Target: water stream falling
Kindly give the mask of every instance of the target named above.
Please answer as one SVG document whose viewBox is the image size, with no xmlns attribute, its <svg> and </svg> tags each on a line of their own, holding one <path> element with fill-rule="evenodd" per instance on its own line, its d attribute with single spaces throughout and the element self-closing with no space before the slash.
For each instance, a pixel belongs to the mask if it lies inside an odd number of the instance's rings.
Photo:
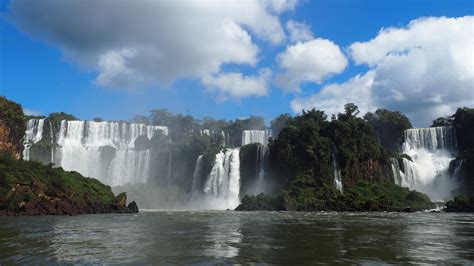
<svg viewBox="0 0 474 266">
<path fill-rule="evenodd" d="M 217 152 L 214 164 L 204 186 L 204 193 L 207 204 L 211 209 L 233 209 L 238 206 L 239 202 L 240 180 L 240 167 L 239 148 L 235 148 Z"/>
<path fill-rule="evenodd" d="M 23 160 L 29 160 L 30 158 L 30 151 L 31 145 L 35 144 L 42 140 L 43 131 L 44 127 L 44 123 L 45 119 L 31 119 L 27 122 L 24 140 Z"/>
<path fill-rule="evenodd" d="M 342 182 L 341 171 L 339 161 L 337 157 L 337 152 L 335 146 L 332 150 L 332 159 L 333 169 L 334 181 L 334 185 L 342 194 L 343 190 L 343 186 Z"/>
<path fill-rule="evenodd" d="M 259 143 L 264 145 L 268 145 L 268 140 L 270 136 L 270 130 L 244 130 L 242 133 L 242 146 L 253 143 Z"/>
<path fill-rule="evenodd" d="M 199 155 L 196 161 L 195 168 L 193 174 L 193 178 L 192 182 L 191 191 L 192 196 L 195 196 L 200 194 L 200 189 L 201 179 L 203 175 L 203 167 L 202 163 L 203 159 L 203 155 Z"/>
<path fill-rule="evenodd" d="M 405 131 L 405 140 L 402 147 L 404 153 L 411 157 L 412 161 L 406 158 L 401 158 L 402 164 L 397 160 L 392 160 L 392 170 L 394 174 L 395 182 L 399 185 L 422 192 L 428 195 L 434 201 L 450 199 L 452 191 L 458 187 L 455 179 L 450 177 L 448 170 L 450 162 L 454 159 L 457 150 L 456 135 L 453 127 L 433 127 L 427 128 L 409 129 Z"/>
<path fill-rule="evenodd" d="M 167 135 L 169 130 L 165 127 L 121 122 L 64 121 L 63 121 L 60 125 L 60 129 L 55 138 L 52 126 L 50 122 L 51 154 L 50 160 L 57 166 L 63 167 L 65 170 L 76 171 L 86 176 L 94 177 L 109 185 L 114 186 L 130 183 L 144 183 L 148 180 L 150 173 L 151 156 L 149 148 L 135 147 L 135 141 L 139 138 L 145 138 L 149 141 L 157 132 Z M 26 161 L 30 159 L 30 148 L 32 144 L 39 142 L 42 138 L 44 123 L 44 119 L 30 119 L 27 124 L 27 129 L 25 133 L 25 147 L 23 157 Z"/>
</svg>

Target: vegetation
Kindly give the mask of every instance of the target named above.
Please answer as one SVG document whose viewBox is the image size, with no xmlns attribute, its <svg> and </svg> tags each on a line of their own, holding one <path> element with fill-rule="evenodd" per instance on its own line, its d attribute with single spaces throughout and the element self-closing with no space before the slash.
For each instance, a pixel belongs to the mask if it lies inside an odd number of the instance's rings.
<svg viewBox="0 0 474 266">
<path fill-rule="evenodd" d="M 307 184 L 303 177 L 299 177 L 297 181 L 292 185 L 290 189 L 284 190 L 275 196 L 266 196 L 262 194 L 255 196 L 245 196 L 236 210 L 251 210 L 306 211 L 416 211 L 433 208 L 433 204 L 427 196 L 421 193 L 404 188 L 388 182 L 383 183 L 362 181 L 353 186 L 346 189 L 342 194 L 332 186 L 315 187 Z"/>
<path fill-rule="evenodd" d="M 369 112 L 363 117 L 373 128 L 377 134 L 381 144 L 390 151 L 394 152 L 398 152 L 400 148 L 403 141 L 404 135 L 404 131 L 412 127 L 412 126 L 408 118 L 400 112 L 396 111 L 391 111 L 384 109 L 378 109 L 373 113 Z"/>
<path fill-rule="evenodd" d="M 458 196 L 457 196 L 452 200 L 448 201 L 446 204 L 446 211 L 449 212 L 474 212 L 474 196 L 469 197 L 462 195 Z"/>
<path fill-rule="evenodd" d="M 52 165 L 44 165 L 38 162 L 33 162 L 20 160 L 16 160 L 8 153 L 4 152 L 0 152 L 0 213 L 50 214 L 85 213 L 120 211 L 117 201 L 109 186 L 104 185 L 96 179 L 84 177 L 76 172 L 67 172 L 60 168 L 53 168 Z"/>
<path fill-rule="evenodd" d="M 21 105 L 0 96 L 0 145 L 1 145 L 0 149 L 8 149 L 17 156 L 21 153 L 22 147 L 22 140 L 25 130 L 25 122 L 26 122 Z"/>
<path fill-rule="evenodd" d="M 304 176 L 309 183 L 321 186 L 325 183 L 332 184 L 334 172 L 333 159 L 339 159 L 344 185 L 352 185 L 362 180 L 390 179 L 385 168 L 388 162 L 388 154 L 383 147 L 379 145 L 372 127 L 362 119 L 357 117 L 358 107 L 352 104 L 346 104 L 344 113 L 340 113 L 338 117 L 329 122 L 323 111 L 313 110 L 303 111 L 301 115 L 289 119 L 288 123 L 282 130 L 277 139 L 271 141 L 269 158 L 271 169 L 271 176 L 276 176 L 278 180 L 284 187 L 290 184 L 299 176 Z"/>
<path fill-rule="evenodd" d="M 431 127 L 436 127 L 451 126 L 453 122 L 453 118 L 450 116 L 446 116 L 448 117 L 440 117 L 432 121 L 432 123 Z"/>
</svg>

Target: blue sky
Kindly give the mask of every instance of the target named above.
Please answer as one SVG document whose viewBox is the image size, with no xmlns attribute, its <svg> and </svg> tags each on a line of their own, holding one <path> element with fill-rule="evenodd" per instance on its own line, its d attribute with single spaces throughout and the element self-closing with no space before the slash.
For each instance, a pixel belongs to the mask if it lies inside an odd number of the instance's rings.
<svg viewBox="0 0 474 266">
<path fill-rule="evenodd" d="M 61 16 L 55 12 L 67 14 L 73 2 L 47 0 L 39 7 L 29 0 L 1 1 L 0 80 L 0 94 L 20 103 L 29 111 L 45 115 L 58 111 L 70 112 L 82 119 L 101 117 L 105 119 L 127 119 L 153 108 L 164 108 L 176 113 L 190 114 L 199 118 L 207 116 L 230 119 L 255 115 L 263 116 L 268 121 L 282 113 L 295 113 L 301 108 L 319 107 L 330 113 L 341 109 L 345 101 L 353 100 L 364 111 L 382 107 L 406 112 L 417 125 L 424 125 L 437 116 L 450 114 L 457 106 L 473 106 L 473 27 L 472 16 L 462 22 L 460 18 L 474 14 L 473 1 L 395 1 L 359 0 L 290 1 L 280 10 L 262 2 L 250 5 L 250 1 L 240 1 L 239 6 L 249 5 L 248 10 L 256 9 L 254 18 L 244 12 L 226 17 L 226 6 L 220 8 L 216 1 L 205 2 L 219 17 L 205 22 L 204 27 L 195 27 L 190 38 L 180 24 L 189 25 L 187 18 L 156 19 L 152 11 L 145 12 L 154 19 L 135 21 L 142 16 L 127 16 L 124 23 L 142 25 L 145 36 L 157 33 L 152 39 L 130 31 L 142 29 L 121 27 L 107 28 L 108 22 L 101 19 L 94 27 L 94 34 L 88 35 L 91 26 L 74 17 L 87 14 L 87 7 L 77 7 L 78 14 Z M 211 62 L 200 63 L 202 56 L 187 63 L 186 58 L 155 62 L 145 58 L 158 54 L 148 50 L 161 45 L 183 47 L 170 53 L 211 48 L 205 55 L 216 59 Z M 213 53 L 214 36 L 208 34 L 221 20 L 233 23 L 236 36 L 241 39 L 234 50 L 242 52 L 233 54 L 232 49 Z M 303 26 L 311 37 L 291 40 L 288 20 Z M 289 48 L 298 46 L 304 50 L 314 63 L 303 68 Z M 447 63 L 455 73 L 430 67 L 452 56 L 458 58 Z M 279 82 L 278 78 L 283 72 L 300 91 L 289 88 L 288 82 Z M 243 76 L 261 83 L 243 83 L 246 89 L 234 86 Z M 403 30 L 406 36 L 399 40 L 397 33 L 380 31 L 391 27 Z M 182 12 L 194 18 L 200 18 L 201 7 Z M 183 6 L 157 5 L 157 9 L 173 8 L 167 13 L 180 12 Z M 369 41 L 379 36 L 391 40 L 394 45 Z M 173 60 L 182 60 L 184 69 L 174 69 Z M 127 2 L 121 1 L 125 5 L 137 6 L 146 1 Z M 116 59 L 130 67 L 116 69 Z M 425 82 L 427 77 L 440 76 L 440 81 Z M 104 10 L 109 10 L 114 1 L 104 1 Z M 378 49 L 386 56 L 380 59 L 375 53 L 366 55 Z M 413 67 L 406 81 L 402 70 Z M 358 76 L 368 85 L 361 86 L 353 79 Z M 55 18 L 37 24 L 46 14 Z M 230 46 L 236 37 L 232 36 L 222 44 Z M 431 99 L 421 104 L 412 97 Z M 446 95 L 454 89 L 459 90 L 456 97 Z M 91 37 L 104 36 L 102 41 L 90 40 Z M 421 57 L 427 64 L 416 67 Z M 204 40 L 193 46 L 193 40 L 200 40 L 202 34 Z M 263 69 L 269 70 L 269 76 L 261 74 Z M 314 53 L 328 56 L 311 58 Z M 422 37 L 425 30 L 434 34 Z M 177 38 L 162 43 L 162 38 Z M 308 73 L 303 77 L 294 77 L 302 72 Z M 234 79 L 226 79 L 228 74 L 236 75 Z M 129 46 L 119 46 L 134 44 L 133 50 L 127 50 Z M 162 75 L 168 68 L 174 73 Z M 444 39 L 438 40 L 437 29 Z M 440 17 L 455 18 L 454 22 Z M 129 12 L 144 12 L 137 8 Z M 161 24 L 167 27 L 155 31 Z M 360 41 L 360 47 L 351 46 Z M 422 17 L 435 17 L 424 21 Z M 143 77 L 138 82 L 134 76 Z M 160 53 L 169 53 L 164 48 Z M 151 21 L 157 25 L 145 24 Z M 463 56 L 457 56 L 458 49 Z"/>
</svg>

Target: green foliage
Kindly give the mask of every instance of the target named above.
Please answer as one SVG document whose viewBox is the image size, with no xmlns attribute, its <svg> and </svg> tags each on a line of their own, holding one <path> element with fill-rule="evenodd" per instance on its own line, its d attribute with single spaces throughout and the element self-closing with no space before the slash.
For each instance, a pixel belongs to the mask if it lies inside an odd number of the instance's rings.
<svg viewBox="0 0 474 266">
<path fill-rule="evenodd" d="M 450 116 L 446 116 L 448 117 L 440 117 L 432 121 L 432 123 L 431 127 L 436 127 L 451 126 L 453 122 L 453 118 Z"/>
<path fill-rule="evenodd" d="M 324 137 L 320 134 L 329 124 L 323 111 L 313 110 L 307 111 L 303 111 L 302 115 L 289 119 L 288 124 L 280 133 L 278 138 L 270 142 L 269 146 L 270 152 L 269 156 L 271 176 L 276 177 L 276 181 L 283 184 L 289 184 L 295 176 L 302 174 L 308 174 L 313 178 L 321 181 L 325 178 L 329 178 L 331 172 L 330 157 L 332 144 L 330 139 Z"/>
<path fill-rule="evenodd" d="M 4 153 L 0 153 L 0 200 L 9 203 L 16 204 L 20 201 L 30 201 L 39 196 L 34 194 L 21 195 L 21 199 L 14 193 L 10 193 L 11 186 L 18 183 L 31 185 L 34 184 L 37 186 L 42 187 L 46 194 L 51 197 L 67 197 L 77 204 L 110 204 L 116 199 L 110 188 L 95 179 L 81 176 L 78 172 L 67 172 L 60 168 L 53 168 L 52 165 L 44 165 L 38 162 L 15 160 L 8 154 Z"/>
<path fill-rule="evenodd" d="M 454 197 L 454 199 L 447 202 L 446 205 L 446 211 L 449 212 L 474 212 L 474 196 L 468 197 L 463 195 L 459 195 L 459 196 Z"/>
<path fill-rule="evenodd" d="M 287 126 L 291 118 L 292 117 L 288 114 L 281 114 L 281 115 L 277 117 L 273 120 L 271 122 L 271 126 L 272 134 L 273 138 L 277 138 L 282 129 L 286 126 Z"/>
<path fill-rule="evenodd" d="M 8 137 L 13 145 L 16 153 L 20 153 L 22 149 L 22 141 L 25 130 L 25 122 L 26 122 L 21 105 L 9 100 L 4 97 L 0 96 L 0 127 L 4 126 L 4 127 L 8 129 L 9 136 Z"/>
<path fill-rule="evenodd" d="M 404 131 L 412 127 L 412 126 L 408 118 L 400 112 L 396 111 L 391 111 L 384 109 L 379 109 L 374 113 L 369 112 L 363 117 L 374 129 L 376 131 L 382 145 L 389 150 L 393 152 L 399 151 L 404 137 Z"/>
<path fill-rule="evenodd" d="M 327 184 L 323 186 L 317 187 L 305 184 L 309 179 L 299 184 L 295 183 L 288 189 L 283 191 L 277 195 L 271 196 L 262 195 L 254 196 L 246 196 L 236 210 L 269 210 L 302 211 L 404 211 L 406 210 L 415 211 L 433 208 L 434 205 L 427 196 L 421 193 L 404 188 L 388 182 L 370 182 L 362 181 L 351 187 L 346 189 L 342 194 L 332 186 Z M 300 177 L 303 181 L 306 177 Z"/>
<path fill-rule="evenodd" d="M 455 128 L 458 140 L 458 147 L 460 152 L 471 150 L 474 150 L 474 108 L 469 108 L 466 107 L 462 108 L 458 108 L 455 114 L 453 115 L 454 119 L 453 124 Z"/>
</svg>

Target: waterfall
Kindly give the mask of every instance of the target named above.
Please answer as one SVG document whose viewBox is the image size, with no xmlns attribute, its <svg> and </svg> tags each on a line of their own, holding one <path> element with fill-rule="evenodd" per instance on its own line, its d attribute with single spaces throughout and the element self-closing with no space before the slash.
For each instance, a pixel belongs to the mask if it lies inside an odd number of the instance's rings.
<svg viewBox="0 0 474 266">
<path fill-rule="evenodd" d="M 464 160 L 457 160 L 456 163 L 455 170 L 454 168 L 453 178 L 461 178 L 461 170 L 463 166 Z"/>
<path fill-rule="evenodd" d="M 341 171 L 338 158 L 337 157 L 337 151 L 335 147 L 333 147 L 332 152 L 332 159 L 333 169 L 334 181 L 334 185 L 342 194 L 343 190 L 343 186 L 342 182 Z"/>
<path fill-rule="evenodd" d="M 437 127 L 425 128 L 409 129 L 404 132 L 405 141 L 403 145 L 403 150 L 412 150 L 425 149 L 431 151 L 445 150 L 451 153 L 457 153 L 457 144 L 455 132 L 454 127 L 450 126 L 445 127 Z"/>
<path fill-rule="evenodd" d="M 23 160 L 30 160 L 30 151 L 31 145 L 35 144 L 42 140 L 43 131 L 44 127 L 44 123 L 45 119 L 31 119 L 27 122 L 24 140 Z"/>
<path fill-rule="evenodd" d="M 456 135 L 453 127 L 435 127 L 431 128 L 427 128 L 409 129 L 404 132 L 405 140 L 402 147 L 403 153 L 409 155 L 412 159 L 412 161 L 406 158 L 402 158 L 403 164 L 401 168 L 397 160 L 392 160 L 392 170 L 394 173 L 395 182 L 399 185 L 425 193 L 433 200 L 445 200 L 451 197 L 451 191 L 455 189 L 457 185 L 455 181 L 449 176 L 448 171 L 450 161 L 454 159 L 454 155 L 457 151 Z"/>
<path fill-rule="evenodd" d="M 197 159 L 195 164 L 195 168 L 193 173 L 193 177 L 191 191 L 192 196 L 198 195 L 200 192 L 200 188 L 201 180 L 203 173 L 202 174 L 203 169 L 202 165 L 203 155 L 199 155 Z"/>
<path fill-rule="evenodd" d="M 239 148 L 234 149 L 227 149 L 226 151 L 222 151 L 216 154 L 215 161 L 204 187 L 204 195 L 208 204 L 211 209 L 233 209 L 238 206 L 239 202 L 240 178 L 240 167 Z"/>
<path fill-rule="evenodd" d="M 269 137 L 270 137 L 270 131 L 268 130 L 244 130 L 242 133 L 242 146 L 253 143 L 259 143 L 265 145 L 267 145 Z"/>
<path fill-rule="evenodd" d="M 266 145 L 259 144 L 257 147 L 256 160 L 256 171 L 257 181 L 255 189 L 255 195 L 265 192 L 265 180 L 264 180 L 266 172 L 265 171 L 265 157 L 268 150 L 268 149 Z"/>
<path fill-rule="evenodd" d="M 49 122 L 49 128 L 50 138 L 51 150 L 51 154 L 50 163 L 54 163 L 54 134 L 52 124 L 50 120 Z"/>
<path fill-rule="evenodd" d="M 53 157 L 55 165 L 63 167 L 65 170 L 76 171 L 86 176 L 94 177 L 109 185 L 113 186 L 122 185 L 128 183 L 146 183 L 150 175 L 151 153 L 149 148 L 136 147 L 134 142 L 145 139 L 149 140 L 158 132 L 168 135 L 168 130 L 166 127 L 120 122 L 65 121 L 61 121 L 60 130 L 58 134 L 57 145 L 57 154 Z"/>
</svg>

